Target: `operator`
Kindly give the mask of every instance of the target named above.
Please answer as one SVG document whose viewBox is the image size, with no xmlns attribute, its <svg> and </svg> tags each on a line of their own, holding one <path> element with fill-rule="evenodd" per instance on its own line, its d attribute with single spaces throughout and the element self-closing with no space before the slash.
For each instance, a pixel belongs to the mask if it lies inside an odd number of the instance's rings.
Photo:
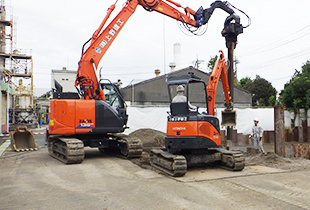
<svg viewBox="0 0 310 210">
<path fill-rule="evenodd" d="M 187 101 L 187 97 L 185 96 L 184 95 L 184 87 L 182 85 L 178 85 L 177 88 L 177 95 L 173 98 L 172 102 L 185 102 Z M 191 105 L 189 101 L 188 100 L 188 105 L 190 110 L 197 111 L 198 107 Z"/>
<path fill-rule="evenodd" d="M 259 120 L 257 117 L 255 117 L 254 122 L 254 127 L 253 125 L 252 130 L 251 137 L 253 137 L 254 143 L 254 148 L 257 149 L 257 144 L 258 146 L 260 151 L 265 155 L 267 154 L 264 149 L 262 145 L 263 128 L 259 125 L 258 126 Z"/>
</svg>

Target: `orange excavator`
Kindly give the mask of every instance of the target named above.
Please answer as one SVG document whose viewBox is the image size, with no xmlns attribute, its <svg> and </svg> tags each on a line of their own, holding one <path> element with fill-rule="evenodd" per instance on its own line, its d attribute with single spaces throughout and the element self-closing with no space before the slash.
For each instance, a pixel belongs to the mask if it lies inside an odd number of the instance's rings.
<svg viewBox="0 0 310 210">
<path fill-rule="evenodd" d="M 109 8 L 105 17 L 98 28 L 87 42 L 83 46 L 75 83 L 77 93 L 62 92 L 62 86 L 55 82 L 56 91 L 53 94 L 53 98 L 50 102 L 49 123 L 49 127 L 47 133 L 48 149 L 51 156 L 65 163 L 81 163 L 84 159 L 84 146 L 97 147 L 101 151 L 113 152 L 125 157 L 137 157 L 141 156 L 142 150 L 142 145 L 140 140 L 136 138 L 130 138 L 120 135 L 127 127 L 127 122 L 128 116 L 126 110 L 126 104 L 117 86 L 106 79 L 101 79 L 98 67 L 100 61 L 130 17 L 135 11 L 139 4 L 146 10 L 150 12 L 155 11 L 179 21 L 191 32 L 195 34 L 201 27 L 207 23 L 215 8 L 220 8 L 230 14 L 225 22 L 222 34 L 225 37 L 234 37 L 243 32 L 243 27 L 240 23 L 240 19 L 234 12 L 232 5 L 226 2 L 218 1 L 212 3 L 210 8 L 204 9 L 201 6 L 196 12 L 188 7 L 183 7 L 179 4 L 170 0 L 127 0 L 121 10 L 109 24 L 106 24 L 112 12 L 115 8 L 115 3 Z M 184 12 L 179 10 L 184 8 Z"/>
<path fill-rule="evenodd" d="M 167 77 L 168 91 L 171 102 L 170 107 L 170 113 L 168 117 L 167 130 L 165 141 L 165 149 L 152 149 L 150 159 L 151 164 L 156 168 L 172 176 L 183 176 L 187 171 L 187 166 L 215 163 L 226 169 L 234 171 L 239 171 L 243 170 L 245 164 L 243 154 L 238 151 L 227 150 L 221 147 L 220 125 L 219 120 L 216 116 L 214 109 L 215 105 L 215 98 L 217 86 L 220 78 L 222 83 L 225 100 L 224 104 L 226 108 L 222 115 L 222 126 L 235 126 L 235 113 L 232 109 L 232 102 L 229 87 L 225 61 L 223 52 L 221 51 L 215 64 L 214 68 L 207 85 L 198 77 L 191 73 L 183 75 L 172 75 Z M 197 92 L 205 92 L 206 106 L 206 112 L 199 113 L 198 110 L 189 110 L 189 94 Z M 171 90 L 175 90 L 175 86 L 181 86 L 185 87 L 186 97 L 186 101 L 182 102 L 173 102 L 171 95 Z M 199 86 L 204 88 L 199 90 Z"/>
</svg>

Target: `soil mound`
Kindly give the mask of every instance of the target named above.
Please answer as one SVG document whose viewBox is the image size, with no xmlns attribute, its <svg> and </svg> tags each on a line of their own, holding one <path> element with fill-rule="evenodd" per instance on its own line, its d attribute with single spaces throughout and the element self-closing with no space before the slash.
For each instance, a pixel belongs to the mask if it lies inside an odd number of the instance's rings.
<svg viewBox="0 0 310 210">
<path fill-rule="evenodd" d="M 166 134 L 160 131 L 155 130 L 151 129 L 139 129 L 129 134 L 129 137 L 135 137 L 139 138 L 142 142 L 143 148 L 143 150 L 150 150 L 151 148 L 164 147 L 165 141 L 164 143 Z"/>
</svg>

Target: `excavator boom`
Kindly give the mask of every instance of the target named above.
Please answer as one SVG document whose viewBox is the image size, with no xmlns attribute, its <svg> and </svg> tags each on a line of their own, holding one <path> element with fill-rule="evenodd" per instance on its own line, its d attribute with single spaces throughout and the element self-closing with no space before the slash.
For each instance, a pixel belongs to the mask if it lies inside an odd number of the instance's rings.
<svg viewBox="0 0 310 210">
<path fill-rule="evenodd" d="M 215 104 L 215 99 L 217 86 L 220 78 L 221 78 L 225 100 L 224 98 L 225 103 L 224 104 L 226 108 L 232 107 L 231 103 L 232 99 L 230 95 L 230 91 L 228 81 L 228 79 L 226 67 L 226 62 L 225 60 L 223 51 L 219 50 L 220 53 L 217 60 L 216 61 L 207 86 L 208 100 L 209 115 L 215 116 L 215 110 L 214 112 Z"/>
<path fill-rule="evenodd" d="M 224 97 L 225 104 L 224 102 L 225 109 L 222 113 L 222 118 L 221 125 L 224 126 L 235 126 L 236 124 L 236 113 L 233 109 L 232 99 L 230 94 L 230 90 L 228 80 L 227 68 L 226 63 L 223 52 L 220 50 L 220 54 L 217 59 L 215 63 L 214 67 L 207 86 L 208 100 L 208 111 L 209 115 L 215 116 L 215 99 L 217 86 L 220 78 L 221 78 L 222 85 L 225 98 Z"/>
<path fill-rule="evenodd" d="M 181 22 L 187 25 L 198 28 L 208 22 L 215 8 L 220 8 L 230 14 L 230 15 L 234 13 L 233 11 L 226 2 L 217 1 L 212 4 L 210 8 L 204 9 L 201 7 L 196 11 L 188 7 L 183 7 L 178 3 L 171 0 L 158 0 L 154 1 L 142 0 L 127 0 L 122 9 L 112 21 L 104 28 L 105 25 L 115 7 L 115 3 L 109 8 L 105 17 L 98 28 L 90 39 L 84 44 L 81 58 L 79 62 L 78 70 L 75 85 L 79 90 L 84 99 L 100 99 L 104 100 L 103 94 L 98 86 L 100 80 L 99 73 L 97 69 L 100 61 L 130 17 L 135 11 L 138 5 L 140 5 L 148 11 L 155 11 Z M 89 41 L 91 41 L 87 49 L 84 52 L 84 48 Z M 180 8 L 185 9 L 181 12 Z"/>
</svg>

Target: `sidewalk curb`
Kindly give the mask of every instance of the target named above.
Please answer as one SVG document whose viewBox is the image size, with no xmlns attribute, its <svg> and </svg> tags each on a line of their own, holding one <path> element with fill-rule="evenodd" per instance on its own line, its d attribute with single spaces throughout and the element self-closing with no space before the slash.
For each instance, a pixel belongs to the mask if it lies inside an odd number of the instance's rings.
<svg viewBox="0 0 310 210">
<path fill-rule="evenodd" d="M 11 142 L 10 140 L 6 140 L 1 146 L 0 144 L 0 158 L 4 152 L 9 146 Z"/>
</svg>

